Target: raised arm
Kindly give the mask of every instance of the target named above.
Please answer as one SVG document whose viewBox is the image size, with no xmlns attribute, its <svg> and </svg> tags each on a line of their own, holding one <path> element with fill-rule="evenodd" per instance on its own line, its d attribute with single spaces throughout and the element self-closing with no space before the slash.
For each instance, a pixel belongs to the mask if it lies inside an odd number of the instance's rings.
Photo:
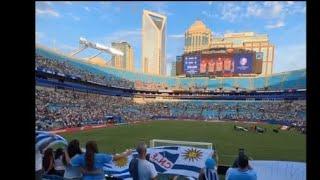
<svg viewBox="0 0 320 180">
<path fill-rule="evenodd" d="M 122 158 L 126 157 L 132 154 L 132 150 L 130 149 L 128 150 L 127 150 L 124 152 L 120 154 L 117 154 L 113 156 L 113 160 L 115 161 Z"/>
<path fill-rule="evenodd" d="M 64 149 L 64 153 L 66 162 L 69 166 L 70 163 L 70 157 L 67 151 L 67 149 Z"/>
</svg>

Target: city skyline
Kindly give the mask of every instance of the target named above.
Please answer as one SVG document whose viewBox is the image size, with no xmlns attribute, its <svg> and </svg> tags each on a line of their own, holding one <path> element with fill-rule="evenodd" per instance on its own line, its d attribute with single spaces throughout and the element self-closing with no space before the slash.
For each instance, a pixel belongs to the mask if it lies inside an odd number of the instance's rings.
<svg viewBox="0 0 320 180">
<path fill-rule="evenodd" d="M 167 70 L 167 74 L 170 74 L 171 68 L 171 63 L 175 58 L 183 53 L 185 31 L 197 20 L 203 21 L 213 32 L 214 37 L 221 36 L 226 33 L 233 32 L 242 32 L 251 31 L 260 34 L 268 34 L 269 39 L 275 46 L 274 73 L 297 69 L 306 68 L 306 2 L 210 2 L 205 2 L 36 2 L 36 42 L 49 47 L 55 47 L 64 52 L 70 52 L 78 47 L 79 37 L 84 36 L 89 40 L 111 46 L 111 42 L 118 41 L 127 41 L 134 49 L 135 69 L 141 72 L 142 70 L 141 58 L 142 54 L 142 41 L 141 32 L 142 24 L 141 20 L 143 9 L 153 11 L 167 16 L 166 56 Z M 87 57 L 92 55 L 94 50 L 88 50 L 78 55 L 81 57 Z M 111 60 L 111 55 L 103 55 L 104 59 Z"/>
</svg>

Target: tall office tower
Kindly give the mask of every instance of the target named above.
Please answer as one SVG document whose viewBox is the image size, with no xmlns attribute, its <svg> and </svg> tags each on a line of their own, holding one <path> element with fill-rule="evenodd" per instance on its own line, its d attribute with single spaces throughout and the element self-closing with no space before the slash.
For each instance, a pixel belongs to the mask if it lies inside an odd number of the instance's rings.
<svg viewBox="0 0 320 180">
<path fill-rule="evenodd" d="M 142 69 L 144 73 L 159 75 L 166 75 L 166 65 L 165 50 L 166 28 L 166 23 L 167 17 L 150 11 L 144 10 L 142 18 Z"/>
<path fill-rule="evenodd" d="M 119 50 L 123 52 L 124 54 L 123 56 L 113 55 L 112 58 L 112 62 L 111 60 L 112 66 L 113 66 L 117 68 L 133 71 L 134 69 L 134 63 L 133 50 L 129 43 L 127 42 L 113 42 L 112 45 L 112 47 Z"/>
<path fill-rule="evenodd" d="M 206 26 L 202 21 L 198 20 L 196 21 L 195 21 L 185 33 L 185 43 L 184 52 L 187 53 L 195 51 L 203 50 L 204 49 L 208 49 L 210 44 L 212 40 L 212 31 L 208 28 Z"/>
</svg>

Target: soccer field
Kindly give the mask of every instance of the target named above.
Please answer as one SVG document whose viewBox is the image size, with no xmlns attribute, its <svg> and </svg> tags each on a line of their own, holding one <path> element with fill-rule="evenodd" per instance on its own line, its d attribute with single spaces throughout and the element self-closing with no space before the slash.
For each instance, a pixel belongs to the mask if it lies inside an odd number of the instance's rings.
<svg viewBox="0 0 320 180">
<path fill-rule="evenodd" d="M 161 139 L 185 141 L 212 142 L 219 155 L 219 164 L 231 165 L 238 153 L 238 148 L 244 148 L 247 155 L 256 160 L 278 160 L 299 161 L 306 162 L 306 136 L 294 130 L 286 131 L 282 131 L 275 133 L 271 130 L 279 126 L 272 125 L 260 125 L 258 126 L 267 128 L 267 133 L 261 134 L 252 132 L 234 131 L 233 127 L 236 123 L 220 122 L 173 121 L 155 121 L 150 123 L 120 126 L 112 128 L 106 128 L 80 132 L 66 133 L 60 134 L 69 141 L 73 139 L 78 139 L 83 147 L 88 140 L 93 140 L 97 141 L 100 152 L 115 153 L 121 152 L 128 148 L 134 148 L 137 142 L 143 140 L 148 143 L 152 139 Z M 248 127 L 252 124 L 238 123 L 237 125 Z"/>
</svg>

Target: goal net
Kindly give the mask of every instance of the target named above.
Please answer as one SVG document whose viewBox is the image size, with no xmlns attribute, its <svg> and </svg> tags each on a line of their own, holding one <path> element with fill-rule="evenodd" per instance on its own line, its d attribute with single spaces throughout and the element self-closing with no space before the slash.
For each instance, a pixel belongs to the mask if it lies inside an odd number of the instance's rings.
<svg viewBox="0 0 320 180">
<path fill-rule="evenodd" d="M 183 141 L 167 140 L 157 139 L 154 139 L 150 140 L 150 147 L 168 146 L 185 146 L 201 148 L 206 149 L 212 149 L 212 143 L 205 142 L 201 142 Z"/>
</svg>

